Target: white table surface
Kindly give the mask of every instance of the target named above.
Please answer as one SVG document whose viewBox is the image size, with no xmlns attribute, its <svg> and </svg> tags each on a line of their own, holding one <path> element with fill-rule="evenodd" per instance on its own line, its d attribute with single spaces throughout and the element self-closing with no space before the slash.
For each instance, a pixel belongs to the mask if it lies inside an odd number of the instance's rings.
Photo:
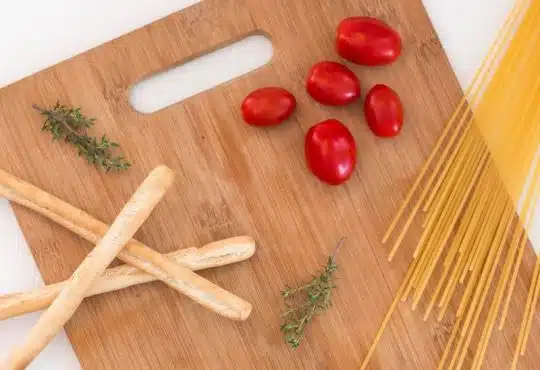
<svg viewBox="0 0 540 370">
<path fill-rule="evenodd" d="M 4 2 L 0 14 L 0 87 L 4 86 L 162 17 L 197 2 L 197 0 L 46 0 L 20 0 Z M 481 62 L 514 0 L 423 0 L 462 86 L 467 86 Z M 0 294 L 31 289 L 44 285 L 42 280 L 9 205 L 5 200 L 0 200 Z M 31 365 L 29 369 L 52 369 L 56 370 L 79 369 L 79 364 L 66 336 L 63 332 Z M 0 359 L 4 358 L 12 344 L 21 342 L 24 336 L 37 319 L 37 313 L 0 322 Z M 534 234 L 532 239 L 540 240 Z"/>
</svg>

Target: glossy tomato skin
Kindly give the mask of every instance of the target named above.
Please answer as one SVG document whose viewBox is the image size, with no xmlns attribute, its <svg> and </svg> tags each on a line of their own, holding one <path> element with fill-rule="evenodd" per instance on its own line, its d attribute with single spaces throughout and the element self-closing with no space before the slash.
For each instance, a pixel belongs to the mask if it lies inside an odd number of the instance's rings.
<svg viewBox="0 0 540 370">
<path fill-rule="evenodd" d="M 305 142 L 305 154 L 307 165 L 311 172 L 322 181 L 330 185 L 338 185 L 347 181 L 351 176 L 356 166 L 357 158 L 357 153 L 356 144 L 354 138 L 346 126 L 339 121 L 334 119 L 330 119 L 319 123 L 310 128 L 306 135 Z"/>
<path fill-rule="evenodd" d="M 397 32 L 385 23 L 377 19 L 369 17 L 352 17 L 342 20 L 338 26 L 337 33 L 336 48 L 339 55 L 352 62 L 360 65 L 375 66 L 386 65 L 394 62 L 400 56 L 402 48 L 401 38 Z"/>
<path fill-rule="evenodd" d="M 403 125 L 403 107 L 400 99 L 397 93 L 389 87 L 382 84 L 378 84 L 371 88 L 366 97 L 364 108 L 365 115 L 368 125 L 374 134 L 380 137 L 393 137 L 399 134 Z"/>
<path fill-rule="evenodd" d="M 316 64 L 312 67 L 309 73 L 306 85 L 307 90 L 311 97 L 322 104 L 334 106 L 340 106 L 350 104 L 359 98 L 361 92 L 359 79 L 356 76 L 349 68 L 342 64 L 329 61 L 324 61 Z"/>
<path fill-rule="evenodd" d="M 243 118 L 246 123 L 255 126 L 271 126 L 280 124 L 290 117 L 296 107 L 296 99 L 290 92 L 285 89 L 278 87 L 265 87 L 256 90 L 249 94 L 244 100 L 241 107 Z"/>
</svg>

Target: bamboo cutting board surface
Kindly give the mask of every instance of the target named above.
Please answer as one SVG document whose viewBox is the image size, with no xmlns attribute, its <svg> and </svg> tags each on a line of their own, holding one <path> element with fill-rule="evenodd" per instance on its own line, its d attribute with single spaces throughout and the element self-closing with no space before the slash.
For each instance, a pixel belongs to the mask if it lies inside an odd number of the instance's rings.
<svg viewBox="0 0 540 370">
<path fill-rule="evenodd" d="M 250 261 L 200 273 L 205 277 L 251 302 L 255 310 L 246 322 L 231 322 L 212 313 L 158 282 L 87 299 L 65 328 L 84 369 L 354 369 L 361 363 L 411 258 L 406 248 L 392 265 L 386 261 L 387 249 L 379 240 L 462 93 L 420 0 L 333 0 L 207 0 L 0 90 L 0 167 L 62 198 L 107 222 L 111 222 L 145 175 L 162 162 L 177 172 L 176 183 L 136 236 L 140 240 L 163 253 L 243 234 L 254 236 L 259 250 Z M 381 18 L 399 30 L 404 40 L 404 52 L 398 63 L 382 68 L 351 67 L 360 77 L 364 92 L 375 83 L 387 83 L 401 95 L 406 111 L 405 129 L 396 140 L 375 139 L 364 123 L 361 103 L 345 108 L 322 107 L 306 96 L 304 78 L 311 65 L 320 60 L 339 60 L 333 48 L 335 29 L 341 19 L 355 15 L 368 15 Z M 255 33 L 267 34 L 274 46 L 273 60 L 263 68 L 156 113 L 146 116 L 133 111 L 128 102 L 129 89 L 139 80 Z M 124 174 L 104 174 L 83 162 L 65 143 L 51 143 L 49 136 L 40 132 L 42 120 L 31 108 L 32 103 L 48 107 L 57 102 L 83 108 L 83 112 L 98 119 L 94 134 L 105 132 L 120 144 L 135 166 Z M 371 362 L 372 369 L 434 369 L 450 334 L 451 316 L 443 323 L 421 321 L 421 315 L 403 304 L 393 318 Z M 331 311 L 313 321 L 300 348 L 293 352 L 283 342 L 279 329 L 282 304 L 279 290 L 307 279 L 319 268 L 342 236 L 348 238 L 339 255 L 338 288 Z M 359 148 L 359 169 L 345 186 L 331 188 L 319 182 L 305 168 L 303 153 L 304 134 L 314 123 L 330 118 L 339 118 L 351 129 Z M 67 279 L 92 247 L 69 232 L 15 205 L 15 212 L 46 283 Z M 242 99 L 255 88 L 278 84 L 295 93 L 299 107 L 292 119 L 280 127 L 263 129 L 245 126 L 238 110 Z M 507 328 L 492 338 L 485 366 L 493 369 L 508 368 L 514 348 L 533 259 L 530 251 L 518 283 Z M 539 358 L 540 348 L 532 341 L 521 366 L 533 369 Z M 540 335 L 536 319 L 532 336 Z"/>
</svg>

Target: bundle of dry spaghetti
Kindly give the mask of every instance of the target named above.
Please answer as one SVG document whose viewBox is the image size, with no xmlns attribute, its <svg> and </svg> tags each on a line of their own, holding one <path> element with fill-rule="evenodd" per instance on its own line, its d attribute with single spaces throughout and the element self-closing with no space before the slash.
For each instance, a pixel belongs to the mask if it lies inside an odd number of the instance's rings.
<svg viewBox="0 0 540 370">
<path fill-rule="evenodd" d="M 413 311 L 424 298 L 427 306 L 424 321 L 433 313 L 440 322 L 448 314 L 451 300 L 458 302 L 454 326 L 437 368 L 461 368 L 469 351 L 474 353 L 471 369 L 481 369 L 492 332 L 498 323 L 499 331 L 504 326 L 525 249 L 528 244 L 528 232 L 534 213 L 540 189 L 540 167 L 538 163 L 538 151 L 540 140 L 540 0 L 518 0 L 481 68 L 449 122 L 383 238 L 384 243 L 392 241 L 389 260 L 395 256 L 416 219 L 421 223 L 421 231 L 406 275 L 362 365 L 362 370 L 366 367 L 398 303 L 411 299 Z M 537 258 L 512 365 L 516 369 L 519 358 L 525 351 L 540 293 L 540 261 Z M 482 312 L 488 312 L 484 320 L 480 320 Z M 471 346 L 472 337 L 480 339 Z"/>
</svg>

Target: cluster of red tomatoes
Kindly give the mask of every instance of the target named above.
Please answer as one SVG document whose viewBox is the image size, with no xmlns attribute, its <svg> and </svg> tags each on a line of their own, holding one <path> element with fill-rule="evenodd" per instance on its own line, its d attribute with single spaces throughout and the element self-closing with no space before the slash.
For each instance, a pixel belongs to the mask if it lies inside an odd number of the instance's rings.
<svg viewBox="0 0 540 370">
<path fill-rule="evenodd" d="M 330 119 L 312 126 L 305 136 L 305 153 L 307 165 L 313 174 L 326 183 L 333 185 L 342 184 L 350 178 L 355 168 L 357 159 L 355 140 L 348 128 L 338 120 Z M 352 17 L 342 21 L 337 29 L 336 50 L 340 56 L 354 63 L 369 66 L 378 66 L 390 64 L 398 58 L 401 52 L 401 39 L 397 32 L 381 21 L 370 17 Z M 344 106 L 357 101 L 361 95 L 360 82 L 356 75 L 344 64 L 330 61 L 323 61 L 314 65 L 309 72 L 306 85 L 307 91 L 312 98 L 321 104 L 335 106 Z M 256 126 L 270 126 L 280 124 L 290 117 L 296 107 L 296 98 L 288 91 L 280 87 L 264 87 L 253 92 L 246 97 L 242 105 L 243 118 L 248 124 Z M 396 92 L 386 85 L 379 84 L 372 87 L 365 97 L 364 110 L 367 123 L 374 134 L 380 137 L 394 137 L 400 132 L 403 124 L 403 110 L 401 102 Z"/>
</svg>

